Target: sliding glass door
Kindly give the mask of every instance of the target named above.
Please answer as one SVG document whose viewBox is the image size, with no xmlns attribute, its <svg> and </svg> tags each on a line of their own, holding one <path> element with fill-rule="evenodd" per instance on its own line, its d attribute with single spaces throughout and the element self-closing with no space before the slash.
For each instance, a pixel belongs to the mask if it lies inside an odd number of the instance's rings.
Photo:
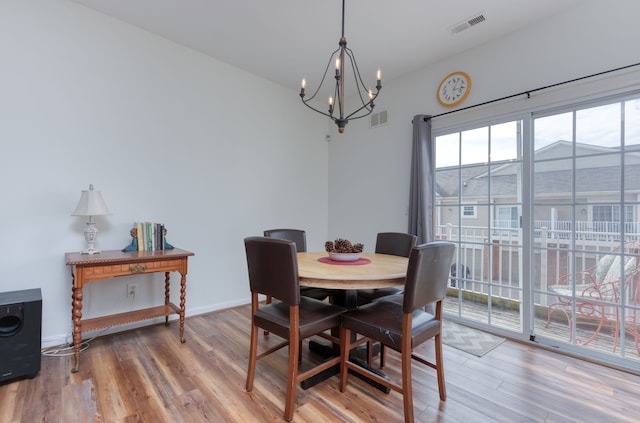
<svg viewBox="0 0 640 423">
<path fill-rule="evenodd" d="M 534 336 L 544 343 L 582 350 L 594 355 L 610 355 L 638 360 L 638 285 L 640 234 L 637 223 L 640 194 L 640 98 L 621 98 L 533 116 L 534 139 L 533 184 L 532 210 L 535 238 L 531 256 L 534 272 L 532 279 L 533 298 L 538 318 L 534 320 Z"/>
<path fill-rule="evenodd" d="M 520 222 L 522 203 L 522 167 L 523 161 L 522 120 L 513 120 L 450 133 L 435 137 L 435 155 L 436 159 L 435 184 L 436 195 L 435 224 L 437 238 L 454 241 L 458 246 L 450 280 L 450 293 L 446 302 L 448 312 L 477 323 L 522 332 L 523 277 L 522 272 L 523 240 Z"/>
<path fill-rule="evenodd" d="M 640 361 L 640 282 L 640 224 L 640 95 L 636 93 L 549 110 L 532 112 L 513 118 L 444 131 L 434 131 L 435 181 L 435 205 L 434 222 L 436 238 L 454 241 L 458 247 L 451 271 L 449 294 L 445 303 L 447 316 L 505 333 L 608 361 Z"/>
</svg>

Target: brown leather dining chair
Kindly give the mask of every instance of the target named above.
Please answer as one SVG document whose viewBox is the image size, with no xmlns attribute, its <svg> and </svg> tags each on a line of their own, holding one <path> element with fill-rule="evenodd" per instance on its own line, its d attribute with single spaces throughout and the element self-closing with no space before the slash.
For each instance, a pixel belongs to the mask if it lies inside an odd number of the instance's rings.
<svg viewBox="0 0 640 423">
<path fill-rule="evenodd" d="M 296 229 L 270 229 L 264 231 L 263 234 L 266 237 L 270 237 L 294 241 L 296 245 L 297 252 L 307 252 L 306 232 L 304 230 Z M 331 297 L 331 292 L 325 289 L 309 287 L 300 287 L 301 295 L 321 300 Z M 267 304 L 271 303 L 271 297 L 267 296 L 266 300 Z"/>
<path fill-rule="evenodd" d="M 244 239 L 251 295 L 251 331 L 250 350 L 246 386 L 246 391 L 251 392 L 253 388 L 257 361 L 288 345 L 288 362 L 284 417 L 288 422 L 292 419 L 296 400 L 297 384 L 339 363 L 339 357 L 327 360 L 314 367 L 303 371 L 298 367 L 302 364 L 299 359 L 302 341 L 306 338 L 317 335 L 336 343 L 340 341 L 325 331 L 338 327 L 344 308 L 318 300 L 300 295 L 296 248 L 293 241 L 264 237 L 250 237 Z M 284 342 L 258 353 L 258 333 L 259 327 L 283 338 Z M 260 305 L 258 294 L 269 295 L 278 300 L 270 304 Z M 270 382 L 267 368 L 263 378 L 268 386 Z"/>
<path fill-rule="evenodd" d="M 446 391 L 444 375 L 442 351 L 442 302 L 446 294 L 449 272 L 455 248 L 453 243 L 438 241 L 414 247 L 410 255 L 402 303 L 395 301 L 379 300 L 343 314 L 340 333 L 341 347 L 341 363 L 340 392 L 346 389 L 348 372 L 352 371 L 363 375 L 403 395 L 403 401 L 405 422 L 413 422 L 412 359 L 436 370 L 440 400 L 446 400 Z M 400 384 L 389 380 L 348 361 L 350 350 L 369 341 L 375 341 L 401 353 L 402 380 Z M 431 338 L 435 338 L 435 363 L 415 353 L 413 349 Z M 425 305 L 435 302 L 435 314 L 425 312 Z M 363 335 L 358 340 L 351 340 L 352 333 Z"/>
<path fill-rule="evenodd" d="M 394 232 L 379 232 L 376 239 L 375 253 L 394 255 L 404 257 L 409 257 L 412 249 L 416 244 L 417 240 L 417 236 L 408 233 Z M 358 290 L 358 304 L 361 305 L 369 303 L 379 298 L 400 293 L 403 289 L 393 288 L 380 288 L 376 289 L 364 289 Z"/>
</svg>

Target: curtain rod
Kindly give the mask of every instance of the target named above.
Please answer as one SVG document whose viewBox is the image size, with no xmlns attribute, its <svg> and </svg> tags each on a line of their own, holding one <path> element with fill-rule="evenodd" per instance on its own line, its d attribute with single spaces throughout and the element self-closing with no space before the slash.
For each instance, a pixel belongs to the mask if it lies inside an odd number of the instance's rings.
<svg viewBox="0 0 640 423">
<path fill-rule="evenodd" d="M 424 118 L 425 120 L 450 114 L 497 102 L 505 100 L 524 95 L 527 95 L 530 99 L 531 93 L 578 81 L 622 70 L 637 66 L 640 66 L 640 62 L 624 66 L 577 78 L 558 83 L 553 84 L 507 96 L 477 104 L 431 116 Z"/>
</svg>

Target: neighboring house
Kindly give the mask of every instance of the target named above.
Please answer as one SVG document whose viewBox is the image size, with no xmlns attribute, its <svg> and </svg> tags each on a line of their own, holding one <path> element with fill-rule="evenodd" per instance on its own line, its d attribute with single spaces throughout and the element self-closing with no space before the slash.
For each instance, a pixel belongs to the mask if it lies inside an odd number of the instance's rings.
<svg viewBox="0 0 640 423">
<path fill-rule="evenodd" d="M 574 218 L 573 203 L 576 202 L 575 225 L 576 232 L 620 232 L 619 224 L 623 217 L 625 224 L 625 233 L 630 236 L 640 233 L 637 223 L 639 214 L 638 205 L 640 198 L 640 146 L 630 146 L 633 152 L 624 154 L 624 172 L 621 172 L 620 149 L 576 143 L 575 184 L 576 199 L 572 199 L 573 185 L 573 143 L 561 140 L 535 151 L 534 205 L 534 228 L 539 229 L 544 227 L 551 231 L 569 231 Z M 508 161 L 492 164 L 490 179 L 487 164 L 436 169 L 436 203 L 441 206 L 436 217 L 436 225 L 456 225 L 460 216 L 460 226 L 487 227 L 487 222 L 491 221 L 491 229 L 519 228 L 520 163 Z M 624 178 L 624 214 L 620 209 L 620 196 L 621 178 Z"/>
</svg>

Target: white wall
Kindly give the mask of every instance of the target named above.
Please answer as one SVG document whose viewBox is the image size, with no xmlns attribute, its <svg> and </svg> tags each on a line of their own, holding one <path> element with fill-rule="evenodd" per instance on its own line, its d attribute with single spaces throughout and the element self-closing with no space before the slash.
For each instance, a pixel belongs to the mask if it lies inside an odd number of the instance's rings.
<svg viewBox="0 0 640 423">
<path fill-rule="evenodd" d="M 436 103 L 434 92 L 441 78 L 455 69 L 469 72 L 475 85 L 464 106 L 636 62 L 640 29 L 635 21 L 640 5 L 636 0 L 583 1 L 580 8 L 533 25 L 513 36 L 480 47 L 394 81 L 387 81 L 375 109 L 388 111 L 390 124 L 369 130 L 366 119 L 350 122 L 344 135 L 333 133 L 331 143 L 326 143 L 327 122 L 300 106 L 296 90 L 289 90 L 65 0 L 0 1 L 0 242 L 0 292 L 39 287 L 43 293 L 43 339 L 52 344 L 69 332 L 71 283 L 63 252 L 82 249 L 84 219 L 70 216 L 81 192 L 91 183 L 101 190 L 114 215 L 98 218 L 98 248 L 119 250 L 129 242 L 129 230 L 134 220 L 156 220 L 167 225 L 169 243 L 197 253 L 190 261 L 187 294 L 188 315 L 246 302 L 248 291 L 242 239 L 270 227 L 288 226 L 307 229 L 310 249 L 321 249 L 325 240 L 344 236 L 372 251 L 377 231 L 406 230 L 412 117 L 417 114 L 436 114 L 446 111 Z M 133 303 L 125 298 L 127 278 L 93 284 L 85 289 L 85 317 L 153 304 L 162 296 L 161 282 L 150 288 L 139 282 L 139 292 Z M 473 29 L 459 35 L 473 36 Z"/>
<path fill-rule="evenodd" d="M 367 121 L 349 123 L 343 135 L 334 135 L 329 148 L 329 238 L 341 236 L 365 244 L 365 250 L 374 250 L 376 232 L 392 230 L 406 231 L 408 227 L 409 180 L 412 130 L 411 121 L 416 114 L 438 114 L 448 111 L 437 103 L 435 92 L 441 79 L 452 71 L 461 70 L 469 73 L 473 82 L 472 91 L 461 108 L 513 94 L 639 62 L 637 42 L 640 37 L 640 26 L 636 23 L 640 11 L 640 3 L 635 0 L 615 0 L 607 2 L 594 0 L 580 2 L 576 8 L 534 24 L 513 35 L 482 46 L 393 81 L 386 81 L 376 106 L 377 111 L 388 110 L 389 125 L 369 129 Z M 454 118 L 439 118 L 432 121 L 435 127 L 480 119 L 482 112 L 461 112 Z M 631 86 L 640 87 L 640 70 L 636 69 L 623 83 L 605 81 L 598 87 L 612 90 Z M 509 112 L 509 106 L 522 109 L 524 100 L 518 100 L 519 104 L 511 103 L 503 108 L 502 112 Z M 473 37 L 473 27 L 457 36 Z M 580 87 L 570 95 L 581 97 Z"/>
<path fill-rule="evenodd" d="M 327 235 L 328 171 L 327 123 L 301 106 L 295 89 L 289 90 L 66 0 L 0 1 L 0 234 L 0 292 L 40 287 L 43 295 L 43 344 L 59 342 L 70 330 L 71 277 L 63 253 L 83 249 L 84 218 L 70 216 L 81 193 L 90 183 L 101 189 L 113 215 L 98 218 L 98 249 L 121 249 L 130 242 L 129 230 L 135 220 L 150 220 L 165 223 L 170 244 L 196 253 L 188 265 L 187 314 L 194 314 L 249 301 L 243 238 L 271 227 L 294 227 L 307 229 L 310 247 L 321 249 Z M 158 304 L 163 295 L 162 276 L 116 279 L 92 284 L 85 288 L 84 317 Z M 138 294 L 134 301 L 126 299 L 126 283 L 138 280 Z"/>
</svg>

